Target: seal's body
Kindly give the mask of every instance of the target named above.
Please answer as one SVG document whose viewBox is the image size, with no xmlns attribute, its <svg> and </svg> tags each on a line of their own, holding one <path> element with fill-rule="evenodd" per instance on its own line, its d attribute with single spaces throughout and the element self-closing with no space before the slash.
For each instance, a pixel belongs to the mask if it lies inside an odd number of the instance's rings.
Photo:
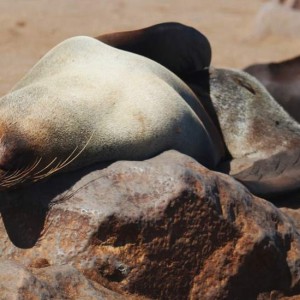
<svg viewBox="0 0 300 300">
<path fill-rule="evenodd" d="M 193 93 L 179 78 L 162 66 L 146 58 L 113 48 L 92 38 L 84 37 L 76 37 L 65 41 L 57 46 L 38 62 L 33 68 L 14 88 L 11 92 L 0 100 L 0 134 L 1 138 L 0 151 L 0 166 L 3 171 L 8 171 L 10 180 L 7 180 L 7 174 L 1 177 L 3 187 L 15 185 L 26 180 L 40 179 L 60 170 L 76 169 L 93 163 L 126 159 L 140 160 L 148 158 L 168 149 L 176 149 L 193 157 L 208 167 L 214 167 L 220 159 L 222 152 L 216 145 L 214 135 L 217 131 L 203 108 Z"/>
</svg>

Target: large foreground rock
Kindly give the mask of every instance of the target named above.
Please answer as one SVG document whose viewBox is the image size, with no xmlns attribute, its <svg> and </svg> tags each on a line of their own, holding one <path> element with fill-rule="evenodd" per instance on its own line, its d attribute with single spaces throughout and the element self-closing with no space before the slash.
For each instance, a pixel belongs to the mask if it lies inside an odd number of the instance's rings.
<svg viewBox="0 0 300 300">
<path fill-rule="evenodd" d="M 93 289 L 99 284 L 123 294 L 130 299 L 132 294 L 158 299 L 264 299 L 274 295 L 289 295 L 300 294 L 300 244 L 299 235 L 289 217 L 267 201 L 254 197 L 240 184 L 228 176 L 207 170 L 192 159 L 175 151 L 168 151 L 150 160 L 141 162 L 118 162 L 101 171 L 96 168 L 54 177 L 43 183 L 33 185 L 24 190 L 1 194 L 0 252 L 2 260 L 12 260 L 28 268 L 29 276 L 36 276 L 40 281 L 42 274 L 56 272 L 61 265 L 78 270 L 85 276 L 81 279 L 85 286 L 94 282 Z M 68 299 L 82 299 L 76 293 Z"/>
</svg>

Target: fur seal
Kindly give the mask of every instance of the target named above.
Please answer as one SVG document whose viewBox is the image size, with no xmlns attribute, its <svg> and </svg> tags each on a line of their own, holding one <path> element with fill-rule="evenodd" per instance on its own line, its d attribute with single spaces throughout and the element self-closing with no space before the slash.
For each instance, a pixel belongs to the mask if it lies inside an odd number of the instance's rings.
<svg viewBox="0 0 300 300">
<path fill-rule="evenodd" d="M 246 72 L 257 78 L 266 88 L 269 92 L 275 99 L 294 119 L 300 123 L 300 56 L 294 58 L 277 63 L 257 64 L 248 66 L 243 70 Z"/>
<path fill-rule="evenodd" d="M 5 189 L 16 187 L 27 182 L 33 182 L 47 177 L 56 172 L 78 169 L 96 162 L 105 162 L 125 159 L 134 160 L 146 159 L 168 149 L 175 149 L 193 157 L 206 166 L 212 168 L 217 165 L 223 154 L 218 144 L 219 134 L 200 102 L 184 82 L 171 72 L 159 64 L 144 57 L 111 47 L 95 39 L 87 37 L 74 37 L 61 43 L 44 56 L 13 89 L 10 93 L 0 99 L 0 167 L 1 171 L 0 188 Z"/>
<path fill-rule="evenodd" d="M 97 39 L 113 47 L 130 52 L 138 54 L 153 60 L 164 66 L 181 78 L 186 76 L 191 73 L 201 70 L 210 65 L 211 61 L 211 47 L 207 38 L 199 31 L 191 27 L 178 23 L 163 23 L 137 30 L 113 33 L 98 36 Z"/>
<path fill-rule="evenodd" d="M 222 131 L 225 143 L 232 158 L 228 161 L 229 169 L 226 171 L 247 186 L 252 193 L 269 198 L 275 195 L 291 193 L 300 189 L 300 125 L 294 120 L 287 113 L 272 97 L 263 86 L 253 77 L 245 72 L 227 69 L 215 69 L 211 68 L 209 76 L 210 97 L 218 119 L 219 125 Z M 223 172 L 225 164 L 219 166 Z"/>
</svg>

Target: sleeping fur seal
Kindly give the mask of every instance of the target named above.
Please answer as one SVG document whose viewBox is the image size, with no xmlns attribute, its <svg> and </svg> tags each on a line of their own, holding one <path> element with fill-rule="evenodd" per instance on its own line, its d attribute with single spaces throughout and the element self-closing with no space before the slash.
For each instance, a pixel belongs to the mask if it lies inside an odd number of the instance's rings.
<svg viewBox="0 0 300 300">
<path fill-rule="evenodd" d="M 48 53 L 15 87 L 9 94 L 0 100 L 0 112 L 3 117 L 0 121 L 0 167 L 2 171 L 0 188 L 16 187 L 25 182 L 37 181 L 57 172 L 80 168 L 95 162 L 104 162 L 125 159 L 146 159 L 168 149 L 175 149 L 193 157 L 206 166 L 228 172 L 249 187 L 251 192 L 264 196 L 293 191 L 299 189 L 298 174 L 300 169 L 299 154 L 299 126 L 274 100 L 262 86 L 251 76 L 239 71 L 211 69 L 206 83 L 203 69 L 184 77 L 189 87 L 171 72 L 162 66 L 144 57 L 116 49 L 89 37 L 76 37 L 63 42 Z M 228 162 L 224 163 L 225 145 L 228 151 Z"/>
<path fill-rule="evenodd" d="M 14 87 L 12 91 L 0 99 L 0 166 L 1 172 L 0 187 L 4 189 L 17 186 L 25 182 L 37 181 L 57 172 L 80 168 L 96 162 L 114 161 L 124 159 L 139 160 L 148 158 L 168 149 L 175 149 L 193 157 L 206 166 L 212 168 L 217 165 L 223 155 L 223 151 L 217 130 L 199 101 L 187 86 L 174 74 L 162 66 L 147 58 L 111 47 L 95 39 L 87 37 L 75 37 L 62 42 L 41 59 L 25 77 Z"/>
</svg>

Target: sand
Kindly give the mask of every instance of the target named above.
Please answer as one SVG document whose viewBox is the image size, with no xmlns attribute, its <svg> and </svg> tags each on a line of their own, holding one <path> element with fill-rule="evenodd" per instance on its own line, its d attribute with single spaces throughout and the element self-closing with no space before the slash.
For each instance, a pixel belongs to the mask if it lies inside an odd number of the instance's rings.
<svg viewBox="0 0 300 300">
<path fill-rule="evenodd" d="M 0 31 L 1 35 L 0 52 L 0 95 L 7 93 L 18 80 L 52 47 L 66 38 L 77 35 L 97 36 L 104 33 L 141 28 L 162 22 L 177 21 L 195 27 L 206 35 L 211 42 L 213 53 L 213 65 L 217 67 L 225 67 L 242 68 L 250 64 L 260 62 L 278 61 L 300 55 L 300 39 L 294 39 L 272 36 L 260 41 L 253 39 L 253 26 L 255 15 L 265 0 L 184 0 L 127 0 L 0 0 Z"/>
</svg>

